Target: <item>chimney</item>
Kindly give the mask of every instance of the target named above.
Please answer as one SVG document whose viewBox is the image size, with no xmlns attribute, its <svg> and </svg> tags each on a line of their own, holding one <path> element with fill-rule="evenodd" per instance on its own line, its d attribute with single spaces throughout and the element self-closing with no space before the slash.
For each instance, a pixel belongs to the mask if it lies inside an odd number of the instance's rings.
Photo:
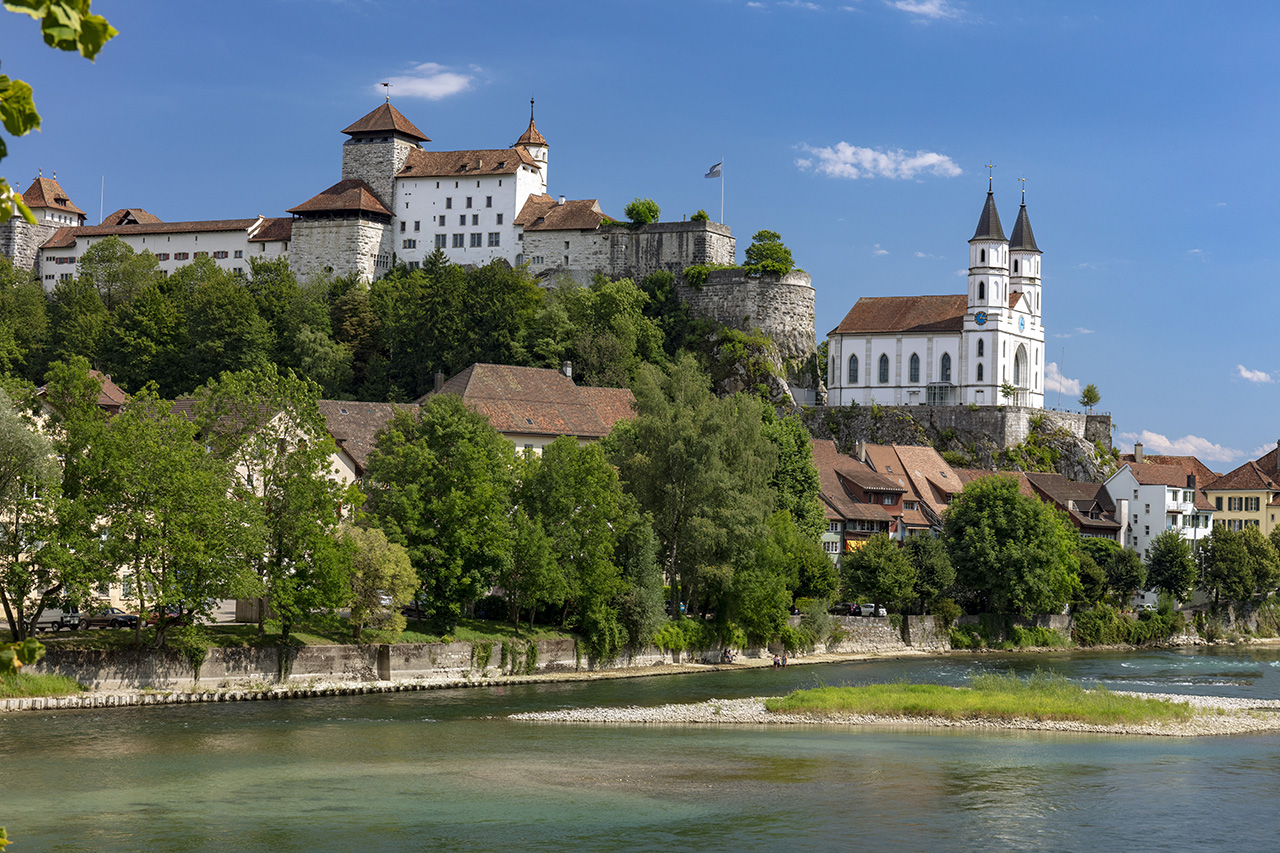
<svg viewBox="0 0 1280 853">
<path fill-rule="evenodd" d="M 1135 462 L 1139 464 L 1143 463 L 1143 444 L 1140 442 L 1135 442 L 1134 447 L 1134 456 Z"/>
<path fill-rule="evenodd" d="M 859 461 L 866 464 L 867 460 L 866 445 L 866 441 L 859 439 L 855 445 L 855 454 Z"/>
<path fill-rule="evenodd" d="M 563 361 L 561 368 L 561 373 L 566 377 L 572 379 L 573 373 L 572 365 L 571 361 Z"/>
<path fill-rule="evenodd" d="M 445 374 L 441 371 L 437 371 L 434 376 L 434 392 L 439 393 L 442 391 L 445 380 Z"/>
<path fill-rule="evenodd" d="M 566 197 L 564 195 L 560 195 L 557 204 L 562 206 L 563 205 L 564 205 L 566 201 Z"/>
</svg>

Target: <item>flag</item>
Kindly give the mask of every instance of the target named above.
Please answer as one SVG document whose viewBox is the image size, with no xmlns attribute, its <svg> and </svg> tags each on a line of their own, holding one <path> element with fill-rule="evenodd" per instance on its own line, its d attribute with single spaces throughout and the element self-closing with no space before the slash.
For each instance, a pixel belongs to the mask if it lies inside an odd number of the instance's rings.
<svg viewBox="0 0 1280 853">
<path fill-rule="evenodd" d="M 711 167 L 707 172 L 704 177 L 709 179 L 714 178 L 718 178 L 722 176 L 722 172 L 721 169 L 723 161 L 721 161 Z"/>
</svg>

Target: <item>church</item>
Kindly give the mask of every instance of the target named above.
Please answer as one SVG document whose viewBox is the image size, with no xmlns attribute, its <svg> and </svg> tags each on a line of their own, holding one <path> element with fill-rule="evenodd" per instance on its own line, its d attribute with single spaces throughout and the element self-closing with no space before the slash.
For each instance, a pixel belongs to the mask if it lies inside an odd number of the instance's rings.
<svg viewBox="0 0 1280 853">
<path fill-rule="evenodd" d="M 1011 236 L 1006 239 L 990 185 L 974 235 L 969 241 L 968 294 L 860 298 L 837 327 L 828 334 L 828 405 L 1009 405 L 1044 408 L 1044 329 L 1041 318 L 1041 259 L 1023 199 Z"/>
</svg>

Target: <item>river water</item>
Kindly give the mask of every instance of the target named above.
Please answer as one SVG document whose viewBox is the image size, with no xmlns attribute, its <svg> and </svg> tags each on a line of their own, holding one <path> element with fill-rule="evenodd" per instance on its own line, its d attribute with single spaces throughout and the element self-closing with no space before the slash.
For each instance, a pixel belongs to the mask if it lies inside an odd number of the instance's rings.
<svg viewBox="0 0 1280 853">
<path fill-rule="evenodd" d="M 792 727 L 631 727 L 518 723 L 504 718 L 515 711 L 606 705 L 644 705 L 785 693 L 797 687 L 896 681 L 962 684 L 974 669 L 1050 670 L 1110 688 L 1280 699 L 1280 648 L 1133 653 L 917 658 L 662 677 L 263 702 L 22 714 L 0 716 L 0 822 L 18 842 L 12 851 L 565 851 L 975 850 L 1273 850 L 1280 846 L 1280 734 L 1188 739 L 1042 733 Z"/>
</svg>

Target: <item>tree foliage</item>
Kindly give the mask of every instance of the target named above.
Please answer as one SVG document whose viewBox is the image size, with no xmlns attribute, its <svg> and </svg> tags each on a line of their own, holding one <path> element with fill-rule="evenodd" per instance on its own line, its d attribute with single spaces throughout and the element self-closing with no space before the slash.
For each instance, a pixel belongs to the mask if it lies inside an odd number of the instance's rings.
<svg viewBox="0 0 1280 853">
<path fill-rule="evenodd" d="M 782 242 L 780 234 L 767 230 L 760 230 L 753 236 L 751 245 L 745 250 L 746 264 L 744 268 L 752 273 L 768 272 L 783 275 L 791 271 L 794 265 L 791 252 Z"/>
<path fill-rule="evenodd" d="M 810 435 L 797 414 L 793 413 L 779 417 L 771 407 L 764 407 L 764 422 L 762 428 L 764 435 L 776 447 L 777 465 L 770 481 L 778 508 L 789 512 L 797 528 L 816 543 L 826 525 L 826 518 L 819 498 L 820 484 L 818 472 L 813 462 Z"/>
<path fill-rule="evenodd" d="M 1185 600 L 1196 583 L 1198 573 L 1190 544 L 1175 528 L 1167 528 L 1152 540 L 1148 549 L 1147 566 L 1147 581 L 1150 587 L 1170 595 L 1179 600 Z"/>
<path fill-rule="evenodd" d="M 1096 385 L 1090 383 L 1085 386 L 1079 399 L 1079 404 L 1091 410 L 1100 402 L 1101 397 Z"/>
<path fill-rule="evenodd" d="M 627 204 L 624 209 L 624 215 L 632 222 L 638 224 L 648 224 L 659 221 L 660 215 L 660 206 L 650 198 L 637 198 Z"/>
<path fill-rule="evenodd" d="M 915 570 L 915 579 L 913 595 L 919 602 L 922 614 L 934 600 L 948 595 L 955 581 L 956 573 L 943 542 L 932 535 L 914 535 L 908 537 L 903 544 L 903 550 Z"/>
<path fill-rule="evenodd" d="M 866 598 L 875 603 L 883 603 L 899 611 L 914 597 L 917 574 L 915 566 L 899 542 L 879 533 L 868 540 L 860 547 L 841 556 L 841 564 L 846 590 L 851 596 Z"/>
<path fill-rule="evenodd" d="M 348 578 L 348 604 L 355 640 L 360 641 L 364 626 L 376 627 L 397 634 L 405 629 L 406 621 L 400 610 L 411 601 L 420 584 L 404 548 L 392 542 L 378 529 L 345 525 L 339 534 L 351 553 L 351 568 Z"/>
</svg>

